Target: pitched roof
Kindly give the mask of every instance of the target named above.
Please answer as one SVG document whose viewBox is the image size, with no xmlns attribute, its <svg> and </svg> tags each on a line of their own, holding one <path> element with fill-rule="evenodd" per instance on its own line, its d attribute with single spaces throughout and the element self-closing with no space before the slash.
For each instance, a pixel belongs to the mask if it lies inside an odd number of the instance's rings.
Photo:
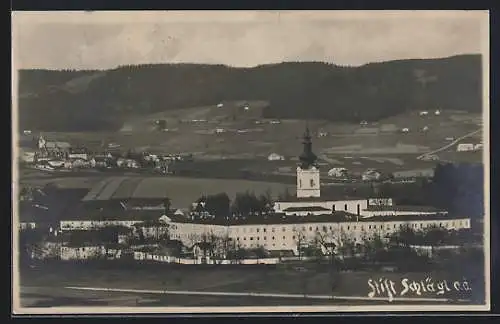
<svg viewBox="0 0 500 324">
<path fill-rule="evenodd" d="M 353 214 L 340 211 L 320 215 L 298 216 L 287 216 L 283 213 L 276 213 L 265 216 L 251 216 L 246 218 L 232 219 L 225 220 L 221 219 L 191 220 L 185 217 L 175 215 L 169 216 L 173 222 L 184 223 L 205 224 L 226 226 L 249 225 L 269 225 L 292 224 L 323 223 L 333 223 L 356 222 L 362 223 L 373 222 L 387 222 L 394 221 L 403 222 L 418 221 L 435 220 L 437 221 L 442 220 L 444 221 L 449 220 L 464 219 L 468 217 L 455 216 L 437 213 L 432 215 L 420 214 L 379 216 L 367 217 L 363 217 Z"/>
<path fill-rule="evenodd" d="M 376 205 L 372 205 L 367 207 L 366 211 L 387 211 L 408 212 L 443 212 L 443 211 L 434 207 L 430 206 L 416 206 L 402 205 L 388 206 L 382 205 L 380 206 Z"/>
<path fill-rule="evenodd" d="M 312 212 L 319 211 L 330 211 L 330 209 L 319 206 L 307 206 L 303 207 L 290 207 L 283 210 L 283 211 L 288 212 L 293 212 L 308 211 Z"/>
<path fill-rule="evenodd" d="M 78 220 L 85 221 L 89 220 L 100 221 L 113 221 L 117 220 L 128 221 L 151 221 L 158 220 L 162 216 L 162 212 L 155 210 L 132 210 L 112 211 L 102 209 L 104 210 L 82 210 L 77 213 L 68 213 L 62 220 L 70 221 L 71 220 Z"/>
<path fill-rule="evenodd" d="M 366 200 L 370 198 L 364 197 L 359 196 L 359 197 L 352 196 L 334 197 L 307 197 L 299 198 L 295 196 L 291 196 L 284 200 L 276 201 L 277 203 L 298 202 L 318 202 L 335 201 L 342 202 L 340 201 L 359 200 Z"/>
</svg>

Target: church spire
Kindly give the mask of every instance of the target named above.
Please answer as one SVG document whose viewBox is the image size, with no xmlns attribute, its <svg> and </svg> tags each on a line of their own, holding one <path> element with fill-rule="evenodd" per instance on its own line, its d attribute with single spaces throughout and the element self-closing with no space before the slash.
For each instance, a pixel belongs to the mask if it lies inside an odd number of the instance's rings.
<svg viewBox="0 0 500 324">
<path fill-rule="evenodd" d="M 312 144 L 311 137 L 308 125 L 306 123 L 306 129 L 303 138 L 303 146 L 304 148 L 302 153 L 299 157 L 301 168 L 306 169 L 310 167 L 315 165 L 317 159 L 316 155 L 312 152 Z"/>
</svg>

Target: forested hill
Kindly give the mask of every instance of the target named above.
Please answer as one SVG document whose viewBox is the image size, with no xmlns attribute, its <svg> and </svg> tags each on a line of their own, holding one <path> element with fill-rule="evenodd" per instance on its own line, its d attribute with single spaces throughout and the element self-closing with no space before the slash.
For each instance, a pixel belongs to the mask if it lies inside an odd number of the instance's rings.
<svg viewBox="0 0 500 324">
<path fill-rule="evenodd" d="M 76 131 L 120 128 L 124 117 L 197 106 L 215 105 L 222 101 L 245 100 L 261 100 L 270 102 L 262 117 L 277 118 L 317 118 L 341 121 L 375 120 L 408 110 L 437 108 L 480 112 L 481 108 L 481 55 L 463 55 L 440 59 L 395 61 L 369 64 L 359 67 L 347 67 L 317 62 L 305 63 L 285 63 L 259 66 L 254 68 L 234 68 L 221 65 L 177 64 L 164 64 L 129 66 L 103 71 L 83 71 L 21 70 L 19 77 L 19 92 L 20 126 L 25 129 L 42 130 Z"/>
</svg>

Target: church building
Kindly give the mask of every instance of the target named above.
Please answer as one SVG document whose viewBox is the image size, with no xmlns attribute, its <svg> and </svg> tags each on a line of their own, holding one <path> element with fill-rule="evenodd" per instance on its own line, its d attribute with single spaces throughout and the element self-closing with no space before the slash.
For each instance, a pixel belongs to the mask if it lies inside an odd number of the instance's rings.
<svg viewBox="0 0 500 324">
<path fill-rule="evenodd" d="M 316 198 L 320 198 L 320 177 L 319 168 L 317 164 L 317 157 L 312 151 L 312 143 L 309 128 L 306 128 L 303 141 L 304 149 L 302 153 L 299 157 L 300 162 L 297 168 L 297 192 L 296 194 L 297 198 L 308 198 L 312 197 Z"/>
<path fill-rule="evenodd" d="M 303 151 L 299 156 L 299 163 L 296 170 L 297 174 L 296 193 L 295 197 L 286 201 L 278 201 L 274 203 L 274 211 L 277 213 L 284 213 L 288 215 L 303 216 L 331 213 L 338 211 L 342 211 L 357 215 L 361 215 L 362 211 L 368 208 L 368 200 L 364 199 L 327 201 L 321 198 L 321 186 L 320 171 L 317 157 L 313 152 L 310 132 L 307 126 L 303 138 Z M 391 202 L 389 198 L 388 202 Z"/>
</svg>

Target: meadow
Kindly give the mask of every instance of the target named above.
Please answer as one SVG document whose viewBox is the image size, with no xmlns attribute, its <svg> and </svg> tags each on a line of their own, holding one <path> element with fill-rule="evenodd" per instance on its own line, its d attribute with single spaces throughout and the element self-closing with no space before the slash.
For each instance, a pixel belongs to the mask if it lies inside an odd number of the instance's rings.
<svg viewBox="0 0 500 324">
<path fill-rule="evenodd" d="M 418 155 L 446 145 L 446 138 L 458 137 L 481 127 L 477 121 L 479 114 L 460 114 L 456 112 L 444 111 L 439 115 L 419 116 L 418 112 L 409 112 L 392 117 L 364 126 L 356 124 L 337 123 L 320 120 L 281 120 L 277 125 L 268 120 L 260 118 L 264 102 L 249 102 L 249 110 L 241 110 L 239 103 L 226 103 L 223 108 L 211 106 L 169 111 L 127 120 L 120 132 L 44 133 L 47 138 L 67 141 L 84 144 L 91 149 L 98 150 L 111 143 L 120 145 L 120 150 L 147 151 L 161 153 L 192 153 L 197 160 L 244 159 L 266 159 L 270 153 L 279 153 L 289 160 L 300 154 L 302 137 L 307 123 L 313 133 L 313 148 L 319 156 L 325 155 L 333 159 L 348 155 L 368 155 L 377 157 L 388 158 L 401 154 Z M 154 129 L 155 119 L 166 119 L 168 131 L 159 131 Z M 409 133 L 402 133 L 401 128 L 409 128 Z"/>
<path fill-rule="evenodd" d="M 323 183 L 332 182 L 327 173 L 333 167 L 345 167 L 351 172 L 360 173 L 371 167 L 387 173 L 397 171 L 434 168 L 437 162 L 416 159 L 419 155 L 444 146 L 450 142 L 449 138 L 457 138 L 479 128 L 478 114 L 444 111 L 435 116 L 431 110 L 428 116 L 421 116 L 416 112 L 409 112 L 395 116 L 364 126 L 353 124 L 328 122 L 323 120 L 282 120 L 278 124 L 259 118 L 266 103 L 252 101 L 248 103 L 249 110 L 240 110 L 242 102 L 224 103 L 223 107 L 211 106 L 169 111 L 128 120 L 120 132 L 44 133 L 47 139 L 68 141 L 75 145 L 84 144 L 92 150 L 100 151 L 108 144 L 118 144 L 121 152 L 129 150 L 157 153 L 192 153 L 195 162 L 179 165 L 177 175 L 183 177 L 167 180 L 153 180 L 157 182 L 168 181 L 167 185 L 150 189 L 162 195 L 169 193 L 179 205 L 184 205 L 194 199 L 202 192 L 214 193 L 225 191 L 229 194 L 249 190 L 261 193 L 270 190 L 276 195 L 285 191 L 287 186 L 295 184 L 295 168 L 298 156 L 302 150 L 301 137 L 307 123 L 313 134 L 313 149 L 319 158 L 320 170 Z M 103 177 L 108 176 L 104 173 L 86 174 L 49 175 L 34 171 L 22 171 L 21 182 L 31 184 L 43 184 L 56 181 L 60 186 L 78 186 L 91 187 Z M 438 157 L 445 161 L 482 162 L 481 152 L 456 152 L 456 145 L 438 153 Z M 161 132 L 154 129 L 154 120 L 166 118 L 168 131 Z M 267 161 L 267 155 L 276 152 L 285 158 L 281 161 Z M 123 175 L 151 177 L 137 173 L 121 171 Z M 481 138 L 476 135 L 463 141 L 479 142 Z M 401 127 L 408 127 L 410 131 L 404 134 L 399 131 Z M 224 129 L 220 134 L 214 131 L 218 128 Z M 194 119 L 208 122 L 188 122 Z M 421 131 L 427 125 L 428 131 Z"/>
<path fill-rule="evenodd" d="M 238 267 L 218 266 L 209 267 L 174 265 L 143 265 L 139 266 L 114 268 L 94 268 L 87 266 L 68 264 L 45 266 L 32 269 L 22 269 L 20 280 L 21 287 L 52 287 L 55 293 L 65 287 L 83 287 L 155 290 L 214 292 L 265 293 L 352 296 L 366 297 L 371 290 L 368 284 L 369 279 L 376 280 L 383 278 L 394 280 L 398 291 L 402 291 L 401 280 L 405 278 L 418 281 L 430 278 L 436 282 L 440 280 L 463 280 L 456 274 L 441 271 L 419 272 L 407 272 L 403 273 L 370 271 L 340 272 L 331 273 L 327 269 L 308 267 L 304 270 L 298 271 L 296 267 L 271 267 L 267 266 L 253 267 L 242 266 Z M 465 294 L 447 293 L 441 296 L 428 292 L 420 297 L 435 298 L 466 298 Z M 474 291 L 480 292 L 481 281 L 475 280 L 470 282 Z M 204 303 L 197 297 L 192 297 L 190 303 Z M 416 293 L 411 293 L 407 297 L 419 297 Z M 303 304 L 310 304 L 312 300 L 303 300 Z M 87 298 L 97 296 L 88 294 Z M 77 290 L 74 294 L 81 294 Z M 285 304 L 282 299 L 281 305 Z"/>
</svg>

